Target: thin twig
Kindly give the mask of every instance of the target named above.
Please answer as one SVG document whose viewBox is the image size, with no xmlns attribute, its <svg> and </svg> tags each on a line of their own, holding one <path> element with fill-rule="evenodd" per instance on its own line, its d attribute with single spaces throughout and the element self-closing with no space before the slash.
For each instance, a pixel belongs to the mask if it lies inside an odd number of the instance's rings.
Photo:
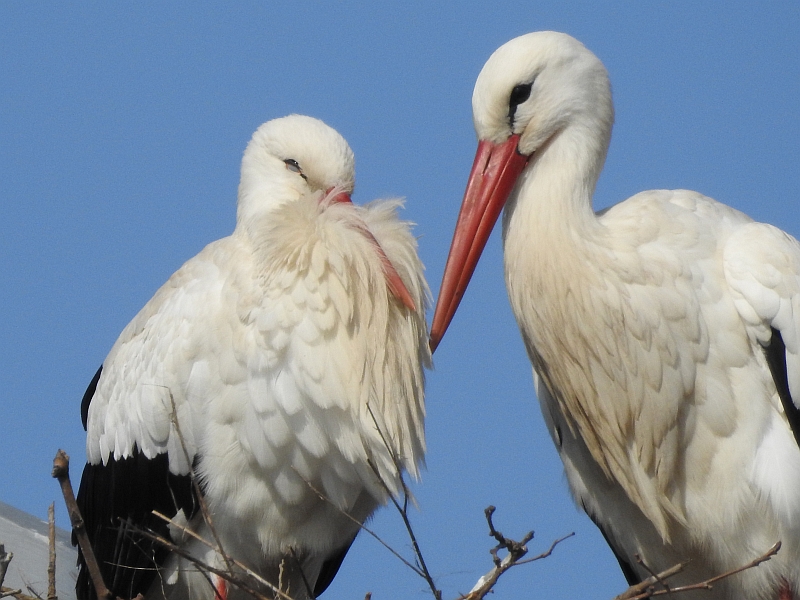
<svg viewBox="0 0 800 600">
<path fill-rule="evenodd" d="M 191 562 L 200 569 L 214 574 L 240 588 L 246 593 L 250 594 L 259 600 L 274 600 L 263 594 L 231 571 L 226 571 L 212 566 L 193 556 L 184 549 L 163 537 L 146 530 L 138 530 L 139 534 L 163 546 L 169 551 L 174 553 Z M 263 585 L 283 600 L 293 600 L 293 598 L 237 560 L 229 557 L 232 564 L 242 570 L 243 574 L 253 579 L 259 584 Z M 210 547 L 214 547 L 209 543 L 184 526 L 168 518 L 168 523 L 201 540 Z"/>
<path fill-rule="evenodd" d="M 31 581 L 25 581 L 25 587 L 26 589 L 32 596 L 38 600 L 45 600 L 32 586 L 30 582 Z"/>
<path fill-rule="evenodd" d="M 367 462 L 388 495 L 391 501 L 400 514 L 408 534 L 423 577 L 428 584 L 436 600 L 442 600 L 442 593 L 437 587 L 428 569 L 409 518 L 407 509 L 410 493 L 406 484 L 399 461 L 378 424 L 377 420 L 369 404 L 367 409 L 384 444 L 394 464 L 402 488 L 404 500 L 402 508 L 371 459 Z"/>
<path fill-rule="evenodd" d="M 663 582 L 684 570 L 689 563 L 688 561 L 677 564 L 662 572 L 651 576 L 641 582 L 630 587 L 622 594 L 615 597 L 614 600 L 632 600 L 635 598 L 646 598 L 652 595 L 655 590 L 654 586 L 656 583 Z M 651 589 L 648 595 L 642 595 L 649 587 Z"/>
<path fill-rule="evenodd" d="M 111 594 L 103 580 L 101 572 L 86 531 L 85 523 L 82 517 L 76 501 L 69 477 L 69 457 L 64 451 L 59 449 L 54 459 L 53 465 L 52 476 L 57 479 L 61 487 L 73 530 L 76 536 L 85 564 L 93 583 L 98 599 L 111 599 Z"/>
<path fill-rule="evenodd" d="M 175 401 L 171 390 L 167 389 L 170 399 L 172 410 L 170 416 L 171 421 L 175 429 L 186 461 L 188 466 L 190 478 L 205 522 L 206 522 L 217 545 L 215 549 L 222 557 L 228 570 L 232 570 L 231 565 L 230 558 L 224 550 L 219 536 L 213 523 L 211 515 L 194 471 L 193 462 L 190 458 L 186 444 L 182 433 L 177 415 L 177 410 Z"/>
<path fill-rule="evenodd" d="M 417 567 L 411 563 L 395 550 L 372 530 L 344 510 L 339 507 L 322 492 L 315 487 L 311 482 L 304 480 L 308 487 L 317 494 L 320 498 L 336 508 L 344 516 L 356 524 L 364 531 L 375 539 L 404 564 L 411 569 L 418 575 L 424 578 L 424 573 Z"/>
<path fill-rule="evenodd" d="M 161 545 L 169 551 L 191 562 L 202 571 L 206 571 L 214 574 L 237 586 L 245 592 L 250 594 L 259 600 L 271 600 L 256 589 L 250 586 L 235 575 L 232 572 L 216 568 L 195 557 L 179 546 L 159 535 L 143 529 L 137 532 L 144 537 L 156 543 Z"/>
<path fill-rule="evenodd" d="M 669 590 L 670 588 L 669 584 L 648 566 L 639 554 L 637 552 L 634 556 L 637 563 L 643 567 L 650 575 L 650 579 L 654 579 L 656 583 L 662 586 L 665 590 Z"/>
<path fill-rule="evenodd" d="M 552 542 L 551 546 L 544 552 L 536 556 L 527 558 L 523 560 L 519 560 L 514 564 L 519 565 L 526 564 L 546 558 L 550 556 L 557 545 L 569 538 L 575 536 L 575 532 L 572 532 L 560 538 L 559 538 Z"/>
<path fill-rule="evenodd" d="M 11 597 L 15 598 L 17 600 L 41 600 L 41 598 L 37 596 L 32 595 L 23 593 L 21 589 L 13 590 L 6 588 L 2 588 L 2 592 L 0 594 L 0 598 Z M 26 588 L 30 591 L 30 587 Z"/>
<path fill-rule="evenodd" d="M 423 577 L 426 580 L 436 600 L 442 600 L 442 593 L 437 587 L 428 569 L 418 543 L 406 509 L 400 506 L 397 500 L 381 477 L 377 469 L 371 460 L 367 460 L 368 464 L 376 475 L 387 493 L 390 500 L 399 513 L 412 543 L 412 547 L 419 565 L 419 569 L 414 569 L 419 573 L 420 569 Z M 403 481 L 404 495 L 408 496 L 405 493 L 405 484 Z M 400 476 L 402 482 L 402 473 Z"/>
<path fill-rule="evenodd" d="M 177 522 L 156 510 L 152 510 L 151 514 L 163 520 L 167 524 L 181 530 L 183 535 L 188 535 L 198 541 L 205 545 L 210 549 L 216 551 L 216 547 L 210 542 L 185 525 Z M 198 571 L 202 574 L 212 590 L 214 590 L 214 599 L 219 600 L 216 588 L 208 573 L 199 568 Z"/>
<path fill-rule="evenodd" d="M 748 569 L 753 568 L 771 559 L 780 550 L 781 542 L 779 541 L 770 548 L 767 552 L 748 563 L 747 564 L 711 578 L 703 582 L 689 585 L 672 588 L 672 592 L 675 593 L 699 589 L 711 589 L 713 584 L 718 581 L 736 574 Z"/>
<path fill-rule="evenodd" d="M 633 586 L 613 600 L 639 600 L 667 594 L 675 594 L 683 592 L 704 589 L 710 590 L 716 582 L 759 565 L 771 559 L 780 550 L 781 542 L 779 541 L 764 553 L 746 564 L 700 582 L 683 586 L 671 587 L 666 584 L 665 580 L 682 571 L 687 563 L 682 563 L 649 578 L 640 584 Z M 660 583 L 664 589 L 655 589 L 655 583 Z"/>
<path fill-rule="evenodd" d="M 293 600 L 288 595 L 279 588 L 253 571 L 235 558 L 229 557 L 233 565 L 237 567 L 260 583 L 270 588 L 270 590 L 279 595 L 286 600 Z M 157 511 L 152 511 L 152 514 L 163 520 L 168 524 L 178 529 L 183 533 L 190 536 L 205 545 L 211 549 L 215 549 L 214 545 L 184 524 L 179 523 Z M 190 558 L 188 559 L 198 566 L 205 566 L 202 561 Z M 145 532 L 148 537 L 162 543 L 160 540 L 153 537 L 155 534 Z M 210 571 L 217 573 L 214 569 Z"/>
<path fill-rule="evenodd" d="M 49 558 L 47 571 L 48 579 L 48 587 L 47 600 L 57 600 L 56 589 L 56 559 L 55 536 L 55 522 L 54 509 L 55 503 L 51 503 L 48 509 Z"/>
<path fill-rule="evenodd" d="M 4 545 L 0 542 L 0 599 L 8 597 L 13 597 L 19 600 L 37 600 L 37 598 L 23 593 L 21 589 L 14 589 L 3 587 L 4 578 L 7 572 L 8 565 L 13 557 L 13 553 L 5 551 Z M 31 588 L 27 586 L 29 590 Z"/>
<path fill-rule="evenodd" d="M 294 562 L 298 570 L 303 583 L 307 594 L 309 598 L 314 598 L 313 590 L 308 580 L 302 567 L 302 564 L 293 547 L 290 547 L 289 552 L 290 550 L 291 557 Z"/>
</svg>

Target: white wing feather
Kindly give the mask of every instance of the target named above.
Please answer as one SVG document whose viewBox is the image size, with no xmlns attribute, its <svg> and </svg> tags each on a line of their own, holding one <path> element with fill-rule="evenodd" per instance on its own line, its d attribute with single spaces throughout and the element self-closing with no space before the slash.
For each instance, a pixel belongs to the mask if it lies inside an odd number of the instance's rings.
<svg viewBox="0 0 800 600">
<path fill-rule="evenodd" d="M 577 243 L 574 268 L 554 270 L 508 264 L 517 258 L 506 248 L 507 272 L 516 269 L 551 279 L 531 282 L 530 288 L 517 294 L 509 281 L 511 303 L 528 339 L 526 344 L 539 374 L 565 418 L 565 424 L 579 436 L 605 475 L 617 481 L 636 505 L 645 513 L 665 541 L 670 539 L 671 520 L 685 524 L 687 507 L 696 488 L 705 486 L 700 465 L 709 465 L 737 427 L 737 412 L 746 410 L 748 400 L 736 386 L 736 370 L 750 365 L 755 352 L 747 340 L 741 320 L 728 291 L 714 282 L 723 282 L 722 248 L 731 234 L 752 221 L 745 215 L 694 192 L 657 190 L 641 193 L 604 212 L 598 219 L 604 233 Z M 531 290 L 549 290 L 548 298 L 559 298 L 559 305 L 549 304 Z M 584 269 L 580 262 L 586 254 L 592 256 L 593 269 Z M 568 248 L 558 256 L 563 265 L 571 259 Z M 554 319 L 565 326 L 556 330 L 546 324 Z M 605 327 L 586 327 L 582 324 L 600 320 Z M 548 315 L 548 310 L 572 316 L 568 319 Z"/>
<path fill-rule="evenodd" d="M 514 266 L 550 280 L 534 281 L 523 291 L 509 283 L 510 297 L 537 374 L 537 390 L 545 419 L 564 462 L 571 489 L 582 506 L 601 525 L 622 557 L 638 554 L 662 568 L 693 556 L 697 565 L 728 565 L 732 556 L 747 556 L 782 539 L 784 556 L 752 580 L 752 588 L 767 589 L 771 570 L 800 577 L 800 568 L 794 560 L 800 540 L 796 523 L 800 522 L 800 456 L 763 351 L 775 328 L 784 340 L 791 397 L 800 398 L 800 362 L 798 358 L 800 314 L 800 243 L 776 228 L 754 222 L 746 215 L 692 191 L 645 191 L 599 215 L 602 231 L 590 239 L 575 241 L 577 262 L 590 255 L 593 269 L 582 269 L 583 262 L 570 263 L 570 249 L 560 245 L 561 270 Z M 719 544 L 719 531 L 728 531 L 735 522 L 737 534 Z M 506 262 L 524 259 L 508 251 L 516 244 L 506 242 Z M 540 229 L 537 242 L 547 244 L 546 233 Z M 534 292 L 548 289 L 546 298 Z"/>
<path fill-rule="evenodd" d="M 770 342 L 772 327 L 780 332 L 786 349 L 786 363 L 789 389 L 796 406 L 800 399 L 800 243 L 788 234 L 768 224 L 751 223 L 735 231 L 725 248 L 724 257 L 725 275 L 739 313 L 748 326 L 748 333 L 763 346 Z"/>
</svg>

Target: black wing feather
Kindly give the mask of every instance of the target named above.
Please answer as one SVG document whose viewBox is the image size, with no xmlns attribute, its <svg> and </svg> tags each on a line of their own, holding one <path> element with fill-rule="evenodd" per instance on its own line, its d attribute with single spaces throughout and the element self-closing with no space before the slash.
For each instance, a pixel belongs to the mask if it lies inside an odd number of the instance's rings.
<svg viewBox="0 0 800 600">
<path fill-rule="evenodd" d="M 629 586 L 635 585 L 643 581 L 636 573 L 633 567 L 633 563 L 618 550 L 614 540 L 609 533 L 593 514 L 588 511 L 584 503 L 582 503 L 583 508 L 586 513 L 598 528 L 609 546 L 618 562 L 622 572 Z"/>
<path fill-rule="evenodd" d="M 95 393 L 104 366 L 101 364 L 84 394 L 81 404 L 81 414 L 82 424 L 85 431 L 87 430 L 88 415 L 90 403 Z"/>
<path fill-rule="evenodd" d="M 329 556 L 329 557 L 323 564 L 314 587 L 314 597 L 318 597 L 329 587 L 339 570 L 347 553 L 355 540 L 355 535 L 347 544 Z"/>
<path fill-rule="evenodd" d="M 132 456 L 117 460 L 111 456 L 106 464 L 86 464 L 77 497 L 77 502 L 85 523 L 88 535 L 106 585 L 115 597 L 129 599 L 146 593 L 158 574 L 156 569 L 162 565 L 168 554 L 164 548 L 148 540 L 137 531 L 145 529 L 170 539 L 168 525 L 151 514 L 154 509 L 172 518 L 182 509 L 188 520 L 199 510 L 190 475 L 174 475 L 169 470 L 168 456 L 162 453 L 149 460 L 135 445 Z M 77 600 L 98 600 L 88 572 L 83 555 L 79 550 L 78 560 L 79 570 L 76 585 Z M 82 419 L 85 428 L 90 404 L 102 371 L 102 366 L 92 380 L 81 404 Z M 77 541 L 73 533 L 73 545 Z"/>
<path fill-rule="evenodd" d="M 156 568 L 162 565 L 168 554 L 166 550 L 138 533 L 143 528 L 170 539 L 167 523 L 151 514 L 154 509 L 173 518 L 181 508 L 188 519 L 196 513 L 198 507 L 189 475 L 170 474 L 167 454 L 161 454 L 149 460 L 136 447 L 132 456 L 118 460 L 111 458 L 106 465 L 85 465 L 77 499 L 91 543 L 99 564 L 104 581 L 115 597 L 133 598 L 140 593 L 145 594 L 157 575 Z M 96 595 L 86 568 L 83 555 L 79 552 L 79 572 L 76 586 L 77 600 L 96 600 Z"/>
<path fill-rule="evenodd" d="M 792 399 L 788 384 L 785 344 L 779 331 L 772 327 L 772 337 L 769 345 L 764 347 L 765 355 L 788 421 L 796 441 L 800 447 L 800 410 Z"/>
</svg>

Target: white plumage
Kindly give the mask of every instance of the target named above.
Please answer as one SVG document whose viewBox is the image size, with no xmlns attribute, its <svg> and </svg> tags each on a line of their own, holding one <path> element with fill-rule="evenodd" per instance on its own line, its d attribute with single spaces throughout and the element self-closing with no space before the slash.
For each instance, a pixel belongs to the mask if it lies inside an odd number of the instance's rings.
<svg viewBox="0 0 800 600">
<path fill-rule="evenodd" d="M 173 476 L 187 476 L 189 469 L 171 418 L 172 405 L 225 550 L 276 584 L 298 600 L 321 592 L 331 580 L 359 527 L 343 513 L 363 522 L 386 497 L 385 484 L 393 493 L 399 491 L 398 465 L 416 477 L 424 456 L 424 372 L 430 361 L 424 312 L 429 296 L 409 224 L 396 218 L 401 201 L 376 202 L 359 208 L 349 201 L 354 181 L 354 160 L 349 146 L 337 132 L 316 119 L 295 115 L 261 125 L 244 153 L 236 225 L 233 235 L 211 244 L 181 267 L 123 330 L 84 399 L 88 461 L 79 498 L 104 562 L 120 562 L 117 538 L 105 539 L 116 516 L 154 527 L 146 514 L 160 503 L 212 539 L 182 477 L 175 478 L 177 492 L 166 489 L 166 467 Z M 213 598 L 214 591 L 186 560 L 167 559 L 148 596 Z M 126 598 L 147 590 L 148 583 L 109 563 L 105 577 L 122 579 L 111 591 Z M 225 563 L 200 544 L 183 542 L 217 568 Z M 136 485 L 154 490 L 133 501 L 127 498 Z M 153 557 L 139 557 L 128 565 L 152 569 Z M 91 597 L 85 573 L 78 585 L 79 597 Z M 139 465 L 151 470 L 146 481 Z M 330 499 L 321 501 L 314 488 Z"/>
<path fill-rule="evenodd" d="M 677 582 L 694 582 L 745 564 L 780 540 L 783 545 L 777 557 L 698 594 L 701 598 L 797 598 L 800 591 L 800 349 L 800 245 L 794 238 L 698 193 L 684 190 L 643 192 L 596 215 L 590 204 L 610 140 L 613 112 L 607 72 L 599 60 L 572 37 L 551 31 L 517 37 L 496 51 L 479 74 L 473 97 L 474 122 L 480 143 L 456 229 L 432 327 L 433 347 L 442 339 L 502 206 L 505 270 L 509 298 L 530 356 L 542 412 L 562 459 L 574 497 L 603 531 L 631 582 L 649 575 L 635 560 L 636 553 L 656 572 L 690 558 L 692 562 Z"/>
</svg>

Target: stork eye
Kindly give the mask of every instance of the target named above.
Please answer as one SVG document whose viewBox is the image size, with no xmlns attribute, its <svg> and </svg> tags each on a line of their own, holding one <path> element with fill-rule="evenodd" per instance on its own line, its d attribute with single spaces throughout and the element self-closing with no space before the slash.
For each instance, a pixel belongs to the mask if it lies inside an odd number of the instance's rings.
<svg viewBox="0 0 800 600">
<path fill-rule="evenodd" d="M 520 104 L 526 101 L 529 97 L 531 92 L 532 86 L 532 82 L 525 84 L 520 84 L 514 87 L 511 93 L 509 102 L 510 106 L 515 106 Z"/>
<path fill-rule="evenodd" d="M 287 169 L 291 171 L 299 174 L 303 179 L 307 180 L 306 176 L 303 172 L 298 162 L 294 159 L 285 159 L 284 162 L 286 165 Z"/>
<path fill-rule="evenodd" d="M 518 105 L 527 101 L 530 96 L 533 82 L 516 85 L 512 90 L 509 99 L 509 119 L 513 125 L 514 118 Z"/>
</svg>

